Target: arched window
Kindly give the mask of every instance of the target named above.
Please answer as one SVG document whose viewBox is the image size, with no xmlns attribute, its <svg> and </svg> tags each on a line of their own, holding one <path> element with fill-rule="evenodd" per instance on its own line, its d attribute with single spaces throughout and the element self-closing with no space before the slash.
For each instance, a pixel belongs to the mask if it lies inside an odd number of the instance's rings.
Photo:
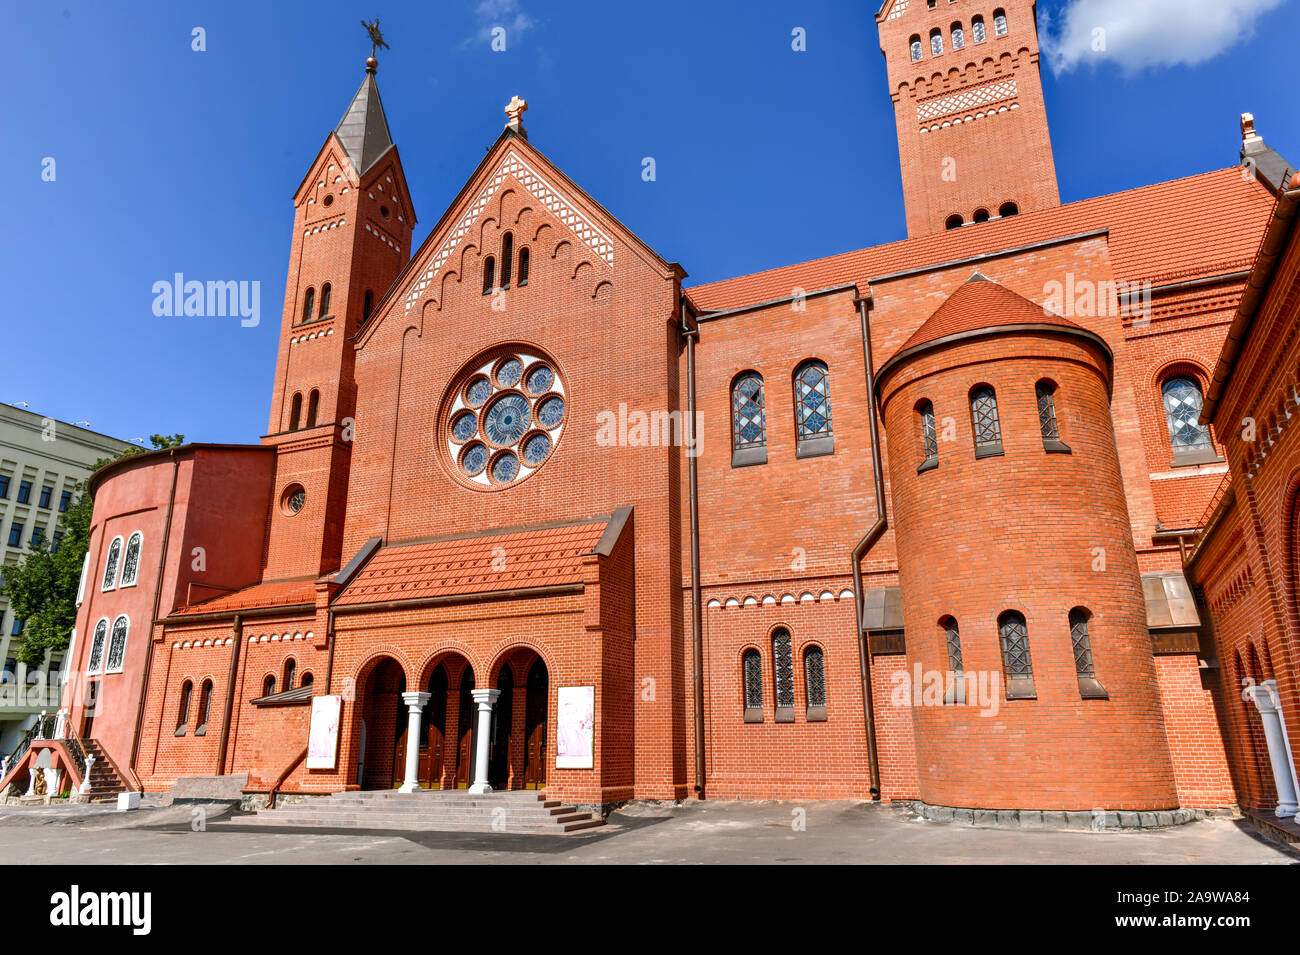
<svg viewBox="0 0 1300 955">
<path fill-rule="evenodd" d="M 1069 453 L 1069 447 L 1060 440 L 1060 436 L 1055 403 L 1055 395 L 1057 391 L 1057 385 L 1049 379 L 1042 379 L 1036 383 L 1035 390 L 1041 437 L 1045 451 L 1052 453 Z"/>
<path fill-rule="evenodd" d="M 930 31 L 930 51 L 932 55 L 937 56 L 942 55 L 943 51 L 943 45 L 942 30 L 935 28 Z"/>
<path fill-rule="evenodd" d="M 988 210 L 983 208 L 975 210 L 973 217 L 973 222 L 978 223 L 988 222 L 990 215 Z"/>
<path fill-rule="evenodd" d="M 922 462 L 918 469 L 918 473 L 934 468 L 938 465 L 937 433 L 936 429 L 933 405 L 929 399 L 923 399 L 917 404 L 916 409 L 918 424 L 918 430 L 924 457 Z"/>
<path fill-rule="evenodd" d="M 331 286 L 328 282 L 322 286 L 318 317 L 323 319 L 330 314 Z"/>
<path fill-rule="evenodd" d="M 87 672 L 92 675 L 100 673 L 102 669 L 102 665 L 109 624 L 108 619 L 104 618 L 97 623 L 93 636 L 87 664 Z"/>
<path fill-rule="evenodd" d="M 276 682 L 276 677 L 272 674 L 267 674 L 263 682 L 262 693 L 263 697 L 275 694 Z"/>
<path fill-rule="evenodd" d="M 1081 697 L 1085 699 L 1107 699 L 1108 695 L 1103 686 L 1097 681 L 1089 636 L 1090 613 L 1086 608 L 1077 607 L 1070 610 L 1069 617 L 1071 640 L 1077 676 Z"/>
<path fill-rule="evenodd" d="M 951 46 L 954 51 L 963 49 L 965 40 L 963 26 L 959 23 L 953 23 L 950 30 L 951 40 Z"/>
<path fill-rule="evenodd" d="M 1016 202 L 1005 202 L 999 208 L 998 213 L 1000 217 L 1008 217 L 1017 215 L 1019 211 Z"/>
<path fill-rule="evenodd" d="M 124 658 L 129 629 L 129 620 L 125 615 L 121 615 L 113 622 L 105 671 L 107 673 L 121 673 L 124 666 Z"/>
<path fill-rule="evenodd" d="M 823 649 L 818 645 L 809 645 L 804 652 L 804 666 L 806 701 L 806 720 L 810 722 L 826 721 L 826 687 Z"/>
<path fill-rule="evenodd" d="M 775 717 L 775 722 L 794 722 L 795 693 L 794 684 L 794 664 L 791 634 L 784 628 L 777 628 L 772 635 Z"/>
<path fill-rule="evenodd" d="M 302 315 L 302 323 L 310 322 L 313 312 L 315 299 L 315 289 L 309 286 L 304 296 L 304 301 Z"/>
<path fill-rule="evenodd" d="M 125 587 L 135 585 L 137 581 L 142 543 L 142 532 L 136 531 L 130 535 L 126 547 L 121 576 L 120 586 Z"/>
<path fill-rule="evenodd" d="M 209 679 L 203 682 L 201 688 L 195 736 L 205 736 L 209 718 L 213 689 L 213 681 Z"/>
<path fill-rule="evenodd" d="M 1189 376 L 1176 376 L 1166 380 L 1162 387 L 1163 400 L 1175 465 L 1203 463 L 1217 459 L 1210 436 L 1208 427 L 1199 423 L 1203 402 L 1202 392 L 1196 380 Z"/>
<path fill-rule="evenodd" d="M 742 654 L 742 673 L 744 709 L 744 722 L 763 722 L 763 679 L 761 655 L 758 650 L 750 648 Z"/>
<path fill-rule="evenodd" d="M 1006 14 L 1003 10 L 999 9 L 994 12 L 994 28 L 995 36 L 1001 37 L 1007 35 L 1008 31 L 1008 26 Z"/>
<path fill-rule="evenodd" d="M 373 290 L 366 290 L 363 299 L 363 312 L 361 320 L 361 324 L 366 323 L 372 314 L 373 304 Z"/>
<path fill-rule="evenodd" d="M 313 389 L 310 393 L 307 413 L 305 425 L 306 428 L 312 428 L 316 426 L 319 407 L 319 390 Z"/>
<path fill-rule="evenodd" d="M 998 619 L 1007 699 L 1022 699 L 1037 698 L 1033 682 L 1031 661 L 1025 616 L 1015 611 L 1006 611 Z"/>
<path fill-rule="evenodd" d="M 740 373 L 733 382 L 731 402 L 732 410 L 733 466 L 766 463 L 766 441 L 764 384 L 762 376 L 756 371 Z"/>
<path fill-rule="evenodd" d="M 996 394 L 994 389 L 987 385 L 979 385 L 971 391 L 970 396 L 972 425 L 975 445 L 975 453 L 977 458 L 1003 454 Z"/>
<path fill-rule="evenodd" d="M 923 45 L 919 35 L 913 35 L 909 41 L 910 57 L 912 62 L 920 61 L 923 57 Z"/>
<path fill-rule="evenodd" d="M 483 273 L 483 283 L 482 294 L 486 295 L 492 293 L 495 288 L 495 259 L 491 256 L 484 258 Z"/>
<path fill-rule="evenodd" d="M 530 252 L 528 247 L 521 247 L 518 254 L 518 264 L 517 287 L 521 287 L 527 285 L 529 277 L 530 267 Z"/>
<path fill-rule="evenodd" d="M 300 687 L 308 687 L 314 685 L 314 677 L 311 671 L 307 671 L 302 674 L 300 682 Z"/>
<path fill-rule="evenodd" d="M 950 705 L 966 703 L 966 687 L 959 629 L 957 621 L 952 616 L 946 616 L 939 622 L 944 631 L 949 675 L 945 680 L 944 695 L 944 703 Z"/>
<path fill-rule="evenodd" d="M 294 683 L 296 667 L 296 661 L 292 658 L 288 658 L 284 665 L 283 688 L 285 692 L 294 689 Z"/>
<path fill-rule="evenodd" d="M 104 575 L 102 583 L 102 590 L 107 591 L 115 588 L 123 544 L 123 540 L 120 536 L 114 538 L 110 544 L 106 561 Z"/>
<path fill-rule="evenodd" d="M 972 34 L 974 43 L 982 43 L 986 40 L 985 25 L 982 16 L 975 16 L 972 20 Z"/>
<path fill-rule="evenodd" d="M 945 228 L 949 230 L 960 228 L 964 223 L 964 217 L 960 214 L 953 214 L 948 217 L 945 222 Z"/>
<path fill-rule="evenodd" d="M 291 409 L 289 427 L 290 432 L 298 430 L 301 422 L 302 402 L 302 395 L 300 392 L 294 394 L 291 405 Z"/>
<path fill-rule="evenodd" d="M 794 386 L 797 449 L 796 456 L 800 458 L 833 453 L 833 437 L 827 364 L 819 360 L 811 360 L 804 363 L 795 371 Z"/>
<path fill-rule="evenodd" d="M 186 680 L 182 685 L 180 693 L 175 732 L 176 737 L 185 735 L 189 717 L 192 693 L 192 681 Z"/>
<path fill-rule="evenodd" d="M 512 274 L 513 254 L 513 234 L 507 231 L 502 238 L 501 257 L 501 274 L 500 287 L 506 289 L 510 287 Z"/>
</svg>

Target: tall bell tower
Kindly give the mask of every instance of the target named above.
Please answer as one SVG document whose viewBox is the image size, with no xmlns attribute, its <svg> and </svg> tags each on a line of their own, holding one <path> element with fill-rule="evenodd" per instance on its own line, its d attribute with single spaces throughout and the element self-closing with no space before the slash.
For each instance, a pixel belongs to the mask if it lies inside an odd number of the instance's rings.
<svg viewBox="0 0 1300 955">
<path fill-rule="evenodd" d="M 364 78 L 336 127 L 328 135 L 294 196 L 295 212 L 278 356 L 265 444 L 277 448 L 277 468 L 264 575 L 268 579 L 321 573 L 339 567 L 356 400 L 353 339 L 409 258 L 415 214 L 396 147 L 393 142 L 375 79 L 378 63 L 371 52 Z"/>
<path fill-rule="evenodd" d="M 1034 0 L 885 0 L 876 17 L 895 110 L 908 233 L 912 237 L 1060 205 L 1042 87 Z"/>
</svg>

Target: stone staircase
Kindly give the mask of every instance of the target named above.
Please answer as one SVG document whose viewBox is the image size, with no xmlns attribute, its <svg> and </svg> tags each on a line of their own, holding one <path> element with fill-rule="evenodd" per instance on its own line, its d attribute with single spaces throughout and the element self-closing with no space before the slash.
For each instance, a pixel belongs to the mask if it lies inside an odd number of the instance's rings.
<svg viewBox="0 0 1300 955">
<path fill-rule="evenodd" d="M 116 800 L 117 794 L 126 791 L 128 787 L 126 781 L 121 777 L 115 764 L 101 745 L 93 739 L 82 739 L 81 744 L 87 756 L 94 755 L 94 762 L 90 771 L 90 787 L 85 795 L 90 802 L 103 802 Z"/>
<path fill-rule="evenodd" d="M 571 833 L 604 825 L 604 820 L 534 791 L 513 791 L 474 795 L 462 790 L 434 790 L 400 794 L 396 791 L 358 791 L 338 793 L 276 808 L 259 810 L 254 819 L 259 825 L 459 832 L 491 832 L 549 834 Z"/>
</svg>

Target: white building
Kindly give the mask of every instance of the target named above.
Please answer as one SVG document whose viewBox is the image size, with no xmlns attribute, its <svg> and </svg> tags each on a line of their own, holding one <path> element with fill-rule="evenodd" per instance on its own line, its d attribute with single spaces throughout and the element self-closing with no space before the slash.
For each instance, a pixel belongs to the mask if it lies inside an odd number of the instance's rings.
<svg viewBox="0 0 1300 955">
<path fill-rule="evenodd" d="M 10 405 L 0 404 L 0 566 L 6 569 L 21 562 L 31 541 L 41 535 L 54 542 L 61 538 L 60 516 L 78 499 L 78 484 L 87 478 L 98 460 L 115 457 L 131 444 Z M 0 678 L 0 754 L 9 753 L 42 710 L 54 713 L 58 708 L 63 653 L 48 654 L 38 670 L 16 662 L 23 621 L 15 619 L 6 599 L 0 596 L 0 657 L 4 666 Z"/>
</svg>

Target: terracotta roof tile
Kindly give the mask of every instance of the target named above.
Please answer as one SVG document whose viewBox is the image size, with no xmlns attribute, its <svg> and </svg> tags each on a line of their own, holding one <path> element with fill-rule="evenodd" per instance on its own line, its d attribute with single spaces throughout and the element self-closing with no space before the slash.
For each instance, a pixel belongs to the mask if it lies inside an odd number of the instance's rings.
<svg viewBox="0 0 1300 955">
<path fill-rule="evenodd" d="M 856 282 L 864 289 L 872 277 L 1106 228 L 1110 230 L 1110 255 L 1115 278 L 1127 281 L 1164 281 L 1250 268 L 1274 199 L 1253 177 L 1244 177 L 1238 166 L 1042 210 L 688 288 L 687 294 L 696 307 L 706 311 L 726 310 L 789 297 L 796 287 L 810 292 Z"/>
<path fill-rule="evenodd" d="M 995 282 L 977 274 L 957 288 L 900 348 L 900 352 L 947 336 L 978 329 L 1021 324 L 1052 324 L 1078 329 L 1082 327 L 1064 318 L 1045 311 L 1043 307 Z"/>
<path fill-rule="evenodd" d="M 502 534 L 394 546 L 380 549 L 334 602 L 341 605 L 442 596 L 467 595 L 580 582 L 582 556 L 592 552 L 604 532 L 607 520 Z"/>
<path fill-rule="evenodd" d="M 220 612 L 233 612 L 241 610 L 314 603 L 316 579 L 275 581 L 261 583 L 218 597 L 178 609 L 172 616 L 179 616 Z"/>
</svg>

